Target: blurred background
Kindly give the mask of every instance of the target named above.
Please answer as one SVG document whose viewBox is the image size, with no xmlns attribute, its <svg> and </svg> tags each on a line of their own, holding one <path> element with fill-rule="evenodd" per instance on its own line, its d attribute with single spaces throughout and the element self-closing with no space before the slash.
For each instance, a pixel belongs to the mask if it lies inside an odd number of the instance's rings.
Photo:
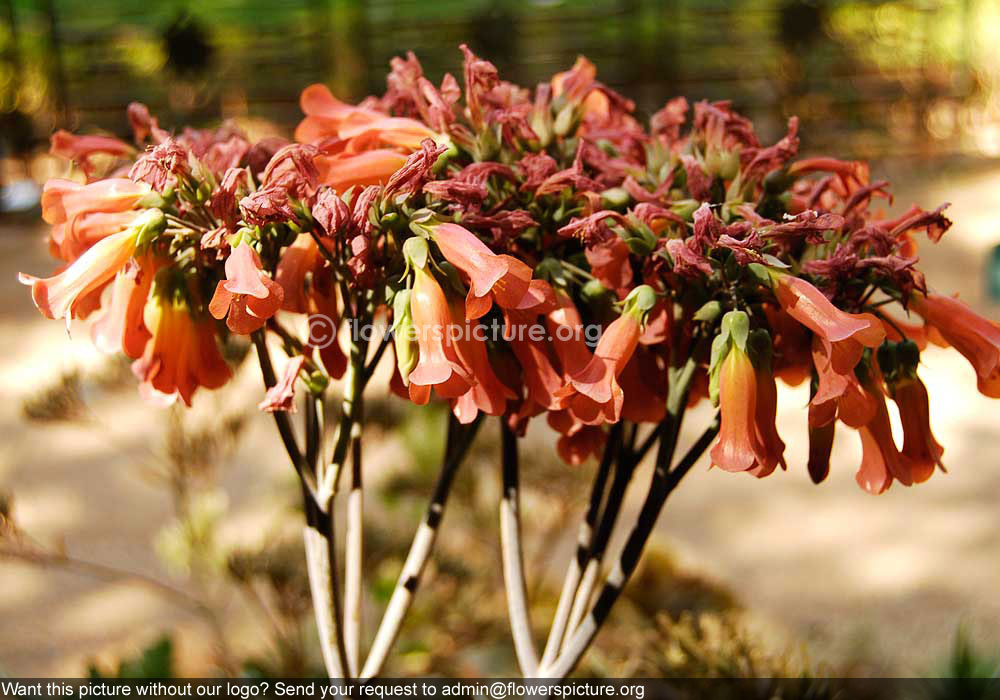
<svg viewBox="0 0 1000 700">
<path fill-rule="evenodd" d="M 389 58 L 413 50 L 436 82 L 445 71 L 460 74 L 460 42 L 497 64 L 503 78 L 530 86 L 570 66 L 580 53 L 597 63 L 601 80 L 633 99 L 646 117 L 672 96 L 730 100 L 753 120 L 764 143 L 779 138 L 789 115 L 801 116 L 802 154 L 871 159 L 873 176 L 893 180 L 896 211 L 950 201 L 955 226 L 937 247 L 924 246 L 922 265 L 935 289 L 956 293 L 990 318 L 1000 318 L 1000 51 L 1000 5 L 994 0 L 767 0 L 724 3 L 711 0 L 359 1 L 351 0 L 0 0 L 0 332 L 0 674 L 161 673 L 311 673 L 319 668 L 304 588 L 294 480 L 267 419 L 247 410 L 262 394 L 251 370 L 222 392 L 199 396 L 190 414 L 149 408 L 138 402 L 126 364 L 96 355 L 82 327 L 73 333 L 38 316 L 15 274 L 51 271 L 36 203 L 40 185 L 67 168 L 47 155 L 48 136 L 55 128 L 129 135 L 124 108 L 133 99 L 147 103 L 164 126 L 209 125 L 230 118 L 253 135 L 289 133 L 299 119 L 298 94 L 308 83 L 324 82 L 346 101 L 382 91 Z M 1000 644 L 1000 452 L 998 408 L 976 393 L 973 372 L 959 356 L 931 350 L 923 357 L 935 430 L 950 470 L 920 487 L 870 498 L 852 483 L 859 454 L 856 436 L 842 430 L 830 482 L 813 488 L 805 472 L 804 392 L 782 391 L 778 426 L 788 444 L 790 470 L 764 481 L 697 469 L 668 505 L 653 552 L 583 670 L 591 674 L 731 675 L 924 675 L 994 671 Z M 391 670 L 399 673 L 510 674 L 514 669 L 497 576 L 495 435 L 487 431 L 464 470 L 439 553 Z M 443 416 L 375 398 L 368 430 L 372 497 L 369 634 L 396 575 L 440 455 L 425 436 L 442 434 Z M 536 426 L 526 480 L 527 553 L 539 630 L 548 620 L 574 534 L 563 525 L 581 509 L 592 465 L 576 471 L 559 464 L 543 426 Z"/>
</svg>

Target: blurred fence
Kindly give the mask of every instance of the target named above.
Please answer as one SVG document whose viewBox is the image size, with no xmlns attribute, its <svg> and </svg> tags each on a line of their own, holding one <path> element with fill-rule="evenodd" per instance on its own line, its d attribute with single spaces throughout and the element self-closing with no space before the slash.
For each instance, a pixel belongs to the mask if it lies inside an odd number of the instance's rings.
<svg viewBox="0 0 1000 700">
<path fill-rule="evenodd" d="M 598 64 L 602 80 L 637 100 L 641 111 L 648 114 L 676 93 L 692 98 L 731 99 L 758 122 L 765 137 L 780 135 L 788 115 L 799 114 L 807 125 L 804 151 L 833 150 L 859 156 L 967 152 L 1000 155 L 997 85 L 1000 72 L 1000 4 L 992 0 L 915 0 L 884 2 L 857 0 L 773 0 L 729 2 L 718 0 L 435 0 L 216 0 L 159 2 L 148 0 L 0 0 L 0 110 L 8 149 L 17 151 L 44 138 L 55 125 L 125 132 L 124 106 L 131 100 L 145 101 L 168 124 L 250 115 L 290 125 L 298 118 L 297 94 L 305 84 L 324 81 L 349 100 L 383 89 L 388 59 L 413 49 L 431 76 L 460 71 L 459 43 L 465 42 L 498 65 L 503 77 L 530 85 L 570 65 L 580 52 Z"/>
</svg>

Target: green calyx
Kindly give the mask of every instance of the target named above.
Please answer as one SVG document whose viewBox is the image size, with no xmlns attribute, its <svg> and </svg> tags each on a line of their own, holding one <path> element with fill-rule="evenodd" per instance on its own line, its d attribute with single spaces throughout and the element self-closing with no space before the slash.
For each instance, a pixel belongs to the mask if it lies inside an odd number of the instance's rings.
<svg viewBox="0 0 1000 700">
<path fill-rule="evenodd" d="M 166 228 L 167 222 L 161 209 L 151 208 L 142 213 L 130 227 L 136 234 L 136 248 L 144 248 L 154 241 Z"/>
<path fill-rule="evenodd" d="M 406 240 L 402 247 L 403 256 L 406 262 L 407 270 L 414 269 L 422 269 L 426 266 L 429 259 L 429 247 L 425 238 L 413 237 Z"/>
<path fill-rule="evenodd" d="M 418 361 L 418 352 L 410 304 L 411 291 L 407 290 L 401 290 L 395 293 L 393 301 L 393 322 L 392 329 L 397 367 L 404 384 L 408 384 L 409 373 L 414 369 Z"/>
<path fill-rule="evenodd" d="M 714 338 L 711 348 L 709 371 L 709 394 L 713 404 L 718 405 L 720 375 L 723 362 L 734 348 L 743 353 L 748 353 L 748 346 L 751 334 L 749 317 L 745 312 L 738 310 L 728 311 L 724 316 L 720 324 L 720 333 Z"/>
<path fill-rule="evenodd" d="M 657 297 L 655 291 L 648 285 L 640 285 L 633 290 L 624 300 L 622 314 L 634 315 L 641 322 L 657 302 Z"/>
</svg>

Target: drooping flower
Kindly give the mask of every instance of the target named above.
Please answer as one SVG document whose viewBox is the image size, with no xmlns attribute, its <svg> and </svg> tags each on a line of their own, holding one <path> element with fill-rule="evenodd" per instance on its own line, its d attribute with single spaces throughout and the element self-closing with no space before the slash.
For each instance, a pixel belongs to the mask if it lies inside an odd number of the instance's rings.
<svg viewBox="0 0 1000 700">
<path fill-rule="evenodd" d="M 898 407 L 903 433 L 903 446 L 901 453 L 908 461 L 911 478 L 914 483 L 922 483 L 931 477 L 937 465 L 943 468 L 941 460 L 944 450 L 936 441 L 931 431 L 928 392 L 922 381 L 914 374 L 889 383 L 890 394 Z"/>
<path fill-rule="evenodd" d="M 276 268 L 274 280 L 282 287 L 283 293 L 282 310 L 298 313 L 306 313 L 309 305 L 309 292 L 306 276 L 313 271 L 320 259 L 320 250 L 310 233 L 301 233 L 283 252 Z"/>
<path fill-rule="evenodd" d="M 460 362 L 453 343 L 450 310 L 444 292 L 429 271 L 421 267 L 416 267 L 414 283 L 411 293 L 411 310 L 414 330 L 419 348 L 419 358 L 416 366 L 408 376 L 410 399 L 419 404 L 427 403 L 432 388 L 443 398 L 458 398 L 467 392 L 474 382 Z"/>
<path fill-rule="evenodd" d="M 657 423 L 665 418 L 668 387 L 666 370 L 658 364 L 657 357 L 651 349 L 642 345 L 640 339 L 640 344 L 618 378 L 624 394 L 621 419 L 637 423 Z"/>
<path fill-rule="evenodd" d="M 638 346 L 644 315 L 655 305 L 655 293 L 647 286 L 643 285 L 635 289 L 626 300 L 622 314 L 605 329 L 591 358 L 583 368 L 571 374 L 568 382 L 559 393 L 561 406 L 569 409 L 579 421 L 592 425 L 607 422 L 612 423 L 620 420 L 624 397 L 618 378 Z"/>
<path fill-rule="evenodd" d="M 62 272 L 50 278 L 41 279 L 21 273 L 18 279 L 24 284 L 31 286 L 33 300 L 42 314 L 51 319 L 66 319 L 67 329 L 72 319 L 86 317 L 84 300 L 101 290 L 126 264 L 134 254 L 139 240 L 163 230 L 165 223 L 163 215 L 157 208 L 145 211 L 129 228 L 103 238 L 93 245 Z"/>
<path fill-rule="evenodd" d="M 453 344 L 459 361 L 474 381 L 464 394 L 453 401 L 453 412 L 462 424 L 472 422 L 480 410 L 487 415 L 497 416 L 502 414 L 506 408 L 508 401 L 516 399 L 517 395 L 498 378 L 490 362 L 487 346 L 483 336 L 484 328 L 474 321 L 467 321 L 464 306 L 459 299 L 451 302 L 451 320 L 457 332 Z"/>
<path fill-rule="evenodd" d="M 146 254 L 129 262 L 116 275 L 111 287 L 110 303 L 103 316 L 96 321 L 91 329 L 94 344 L 101 351 L 109 354 L 121 352 L 134 359 L 140 357 L 151 335 L 144 322 L 144 311 L 151 286 L 159 263 L 152 255 Z"/>
<path fill-rule="evenodd" d="M 339 379 L 346 373 L 348 359 L 337 338 L 341 315 L 336 284 L 331 274 L 314 274 L 308 308 L 310 326 L 309 331 L 310 344 L 319 345 L 319 355 L 327 374 L 334 379 Z"/>
<path fill-rule="evenodd" d="M 713 465 L 732 472 L 749 471 L 767 464 L 768 460 L 767 451 L 761 440 L 757 425 L 757 404 L 758 398 L 757 373 L 746 351 L 734 343 L 722 363 L 719 377 L 720 429 L 718 442 L 710 452 Z"/>
<path fill-rule="evenodd" d="M 952 346 L 971 363 L 978 376 L 978 391 L 991 398 L 1000 398 L 1000 325 L 977 314 L 964 303 L 956 298 L 930 293 L 926 295 L 914 294 L 911 300 L 912 307 Z"/>
<path fill-rule="evenodd" d="M 856 476 L 857 483 L 865 490 L 872 494 L 880 494 L 889 488 L 894 478 L 906 485 L 911 485 L 913 481 L 909 459 L 901 454 L 894 440 L 884 394 L 880 386 L 870 377 L 863 385 L 865 391 L 873 398 L 876 411 L 869 422 L 858 429 L 862 445 L 862 461 Z"/>
<path fill-rule="evenodd" d="M 592 456 L 599 458 L 607 440 L 607 434 L 601 427 L 588 425 L 575 420 L 567 411 L 550 411 L 547 418 L 549 426 L 560 433 L 556 446 L 560 458 L 566 463 L 572 466 L 579 466 Z"/>
<path fill-rule="evenodd" d="M 296 412 L 294 400 L 294 389 L 295 383 L 306 359 L 304 355 L 297 355 L 287 361 L 284 371 L 276 384 L 268 389 L 263 400 L 258 405 L 259 409 L 268 412 L 282 411 L 292 413 Z"/>
<path fill-rule="evenodd" d="M 152 335 L 143 353 L 132 365 L 133 373 L 141 380 L 140 393 L 148 400 L 161 404 L 169 404 L 179 397 L 190 407 L 195 392 L 200 387 L 215 389 L 226 383 L 232 374 L 218 348 L 213 322 L 209 319 L 196 319 L 181 294 L 166 292 L 159 293 L 154 290 L 144 310 L 144 324 Z"/>
<path fill-rule="evenodd" d="M 853 369 L 861 358 L 865 348 L 875 348 L 885 339 L 885 331 L 880 321 L 871 314 L 849 314 L 835 307 L 826 296 L 806 280 L 785 273 L 773 273 L 772 277 L 774 284 L 774 293 L 783 310 L 826 342 L 831 344 L 831 363 L 836 372 L 843 374 Z"/>
<path fill-rule="evenodd" d="M 586 343 L 585 330 L 580 314 L 572 300 L 565 292 L 556 291 L 556 307 L 546 314 L 546 325 L 550 334 L 552 345 L 559 360 L 564 374 L 567 379 L 574 374 L 581 371 L 591 360 L 593 356 Z"/>
<path fill-rule="evenodd" d="M 450 223 L 442 223 L 427 227 L 433 239 L 446 259 L 468 277 L 470 286 L 466 302 L 466 312 L 469 320 L 479 318 L 487 313 L 495 300 L 504 309 L 516 309 L 534 305 L 532 298 L 528 296 L 533 271 L 524 263 L 509 255 L 497 255 L 473 233 L 459 225 Z"/>
<path fill-rule="evenodd" d="M 234 333 L 249 334 L 261 328 L 280 308 L 284 297 L 282 287 L 263 271 L 260 257 L 250 245 L 244 242 L 234 248 L 225 263 L 226 279 L 219 281 L 209 307 L 210 314 L 217 319 L 227 318 L 227 327 Z"/>
</svg>

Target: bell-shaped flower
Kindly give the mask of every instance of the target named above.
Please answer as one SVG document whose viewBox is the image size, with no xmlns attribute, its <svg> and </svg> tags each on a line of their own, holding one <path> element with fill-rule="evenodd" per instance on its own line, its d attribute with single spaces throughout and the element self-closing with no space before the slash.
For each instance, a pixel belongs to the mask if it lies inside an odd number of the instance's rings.
<svg viewBox="0 0 1000 700">
<path fill-rule="evenodd" d="M 121 352 L 134 359 L 140 357 L 151 335 L 144 322 L 144 310 L 158 264 L 152 254 L 146 254 L 131 261 L 117 273 L 111 287 L 110 302 L 105 312 L 91 327 L 92 338 L 96 347 L 103 352 L 111 354 Z"/>
<path fill-rule="evenodd" d="M 51 179 L 44 185 L 41 202 L 43 219 L 53 226 L 50 237 L 53 256 L 71 262 L 97 241 L 132 224 L 139 215 L 134 209 L 142 198 L 150 192 L 150 187 L 143 183 L 137 183 L 125 178 L 110 178 L 83 185 L 69 180 Z"/>
<path fill-rule="evenodd" d="M 831 345 L 815 335 L 812 342 L 813 359 L 817 380 L 817 386 L 810 403 L 809 420 L 810 426 L 819 426 L 824 425 L 838 418 L 850 427 L 859 428 L 868 423 L 874 416 L 877 408 L 873 397 L 862 388 L 853 369 L 841 374 L 834 368 L 831 353 Z"/>
<path fill-rule="evenodd" d="M 718 398 L 721 422 L 719 440 L 711 452 L 712 463 L 728 471 L 747 471 L 759 477 L 769 475 L 779 463 L 784 467 L 784 444 L 778 435 L 775 424 L 777 394 L 774 376 L 771 367 L 772 342 L 769 334 L 762 330 L 750 331 L 747 313 L 740 311 L 730 311 L 723 317 L 720 334 L 713 343 L 710 371 L 711 395 Z M 757 361 L 756 366 L 750 355 L 751 349 Z"/>
<path fill-rule="evenodd" d="M 519 309 L 534 306 L 535 302 L 528 294 L 532 280 L 532 270 L 524 263 L 509 255 L 497 255 L 473 233 L 459 225 L 451 223 L 427 225 L 427 230 L 445 258 L 468 278 L 469 290 L 466 301 L 466 314 L 469 320 L 479 318 L 487 313 L 495 300 L 504 309 Z"/>
<path fill-rule="evenodd" d="M 276 268 L 274 280 L 280 285 L 283 291 L 282 310 L 297 313 L 307 313 L 309 305 L 309 289 L 307 285 L 307 275 L 312 272 L 320 261 L 320 250 L 310 233 L 301 233 L 283 252 Z"/>
<path fill-rule="evenodd" d="M 318 183 L 326 185 L 337 191 L 342 192 L 353 186 L 364 187 L 371 185 L 379 185 L 387 183 L 393 174 L 406 163 L 406 155 L 393 150 L 377 149 L 354 154 L 341 153 L 333 155 L 318 155 L 314 161 L 318 172 Z"/>
<path fill-rule="evenodd" d="M 889 384 L 891 395 L 897 406 L 903 430 L 903 445 L 901 453 L 908 460 L 910 477 L 914 483 L 922 483 L 931 477 L 937 465 L 944 469 L 941 459 L 944 449 L 935 439 L 931 431 L 930 422 L 929 399 L 926 387 L 915 374 L 901 378 Z"/>
<path fill-rule="evenodd" d="M 503 414 L 509 400 L 515 400 L 518 396 L 498 378 L 490 362 L 488 350 L 484 335 L 485 328 L 477 322 L 466 321 L 464 306 L 459 299 L 451 302 L 451 317 L 453 325 L 457 332 L 454 341 L 454 347 L 459 361 L 474 381 L 464 394 L 453 401 L 453 412 L 461 423 L 470 423 L 481 410 L 485 415 L 497 416 Z"/>
<path fill-rule="evenodd" d="M 885 338 L 885 331 L 881 322 L 871 314 L 849 314 L 837 308 L 815 287 L 805 280 L 785 273 L 772 273 L 774 292 L 778 302 L 786 313 L 831 345 L 831 362 L 835 371 L 842 374 L 849 372 L 856 366 L 866 348 L 878 347 Z"/>
<path fill-rule="evenodd" d="M 874 416 L 868 423 L 858 429 L 862 445 L 862 461 L 855 478 L 860 487 L 872 494 L 879 494 L 888 489 L 894 477 L 907 486 L 914 483 L 908 458 L 901 454 L 894 440 L 884 394 L 880 386 L 875 381 L 869 380 L 863 383 L 865 391 L 873 397 L 876 409 Z"/>
<path fill-rule="evenodd" d="M 443 398 L 458 398 L 467 392 L 474 382 L 460 361 L 454 347 L 450 309 L 444 292 L 438 282 L 426 268 L 426 257 L 423 265 L 413 264 L 415 277 L 411 295 L 410 309 L 420 357 L 415 367 L 410 373 L 408 379 L 410 397 L 415 403 L 422 404 L 428 402 L 432 388 Z"/>
<path fill-rule="evenodd" d="M 522 310 L 504 309 L 505 321 L 504 336 L 519 364 L 526 397 L 520 412 L 525 415 L 534 415 L 543 410 L 558 410 L 560 406 L 559 393 L 566 383 L 558 368 L 559 362 L 552 344 L 530 332 L 537 319 L 537 313 Z"/>
<path fill-rule="evenodd" d="M 582 370 L 592 359 L 593 355 L 586 343 L 585 330 L 578 310 L 570 297 L 562 291 L 555 292 L 556 308 L 546 314 L 546 325 L 550 335 L 552 345 L 559 360 L 564 376 L 568 379 L 574 374 Z"/>
<path fill-rule="evenodd" d="M 101 239 L 60 273 L 50 278 L 41 279 L 21 273 L 18 278 L 22 283 L 31 286 L 33 300 L 42 314 L 51 319 L 66 319 L 68 329 L 71 319 L 85 317 L 89 305 L 85 302 L 100 292 L 131 259 L 140 240 L 146 240 L 162 231 L 166 225 L 163 215 L 157 208 L 145 211 L 129 228 Z"/>
<path fill-rule="evenodd" d="M 1000 398 L 1000 324 L 980 316 L 965 304 L 956 298 L 930 293 L 925 296 L 920 294 L 914 294 L 911 300 L 912 306 L 942 337 L 971 363 L 977 374 L 979 392 L 991 398 Z"/>
<path fill-rule="evenodd" d="M 657 357 L 653 350 L 640 344 L 618 378 L 624 394 L 622 413 L 622 419 L 636 423 L 658 423 L 665 417 L 668 392 L 667 371 L 660 365 Z"/>
<path fill-rule="evenodd" d="M 408 151 L 416 150 L 424 139 L 434 137 L 434 132 L 420 121 L 408 118 L 390 116 L 376 109 L 346 104 L 334 97 L 327 87 L 321 84 L 314 84 L 304 89 L 300 98 L 300 105 L 306 116 L 296 129 L 294 138 L 301 143 L 314 143 L 332 140 L 344 142 L 344 148 L 356 152 L 378 146 L 390 146 Z"/>
<path fill-rule="evenodd" d="M 314 274 L 308 302 L 310 344 L 318 346 L 320 358 L 329 377 L 339 379 L 345 374 L 348 361 L 338 339 L 338 331 L 340 324 L 341 314 L 336 285 L 331 274 Z"/>
<path fill-rule="evenodd" d="M 189 407 L 196 390 L 200 387 L 214 389 L 223 385 L 231 377 L 231 371 L 220 353 L 215 334 L 215 324 L 209 319 L 196 319 L 180 293 L 154 291 L 144 309 L 144 323 L 152 336 L 143 353 L 132 365 L 133 373 L 141 380 L 140 393 L 149 400 L 161 404 L 169 404 L 179 396 Z"/>
<path fill-rule="evenodd" d="M 268 412 L 282 411 L 292 413 L 296 412 L 294 397 L 294 391 L 295 383 L 305 362 L 305 356 L 297 355 L 287 361 L 282 375 L 275 384 L 267 390 L 265 397 L 258 405 L 259 409 Z"/>
<path fill-rule="evenodd" d="M 719 378 L 720 433 L 719 440 L 710 453 L 713 464 L 727 471 L 736 472 L 753 470 L 767 463 L 767 453 L 757 429 L 757 373 L 746 351 L 734 343 L 721 364 Z"/>
<path fill-rule="evenodd" d="M 219 281 L 212 299 L 209 304 L 209 311 L 213 317 L 220 320 L 226 317 L 228 328 L 234 333 L 249 334 L 259 329 L 280 309 L 284 295 L 282 287 L 263 271 L 260 257 L 248 243 L 243 242 L 234 248 L 225 262 L 226 279 Z"/>
<path fill-rule="evenodd" d="M 808 448 L 807 469 L 813 483 L 818 484 L 825 480 L 829 474 L 831 457 L 836 426 L 836 421 L 831 420 L 824 424 L 815 424 L 812 417 L 813 407 L 809 407 Z"/>
<path fill-rule="evenodd" d="M 755 476 L 762 477 L 771 473 L 779 463 L 785 469 L 784 451 L 785 445 L 777 431 L 776 421 L 777 409 L 777 388 L 774 374 L 768 363 L 762 360 L 755 369 L 756 379 L 755 418 L 759 441 L 766 455 L 764 459 L 753 472 Z"/>
<path fill-rule="evenodd" d="M 600 457 L 607 441 L 607 434 L 604 429 L 598 426 L 587 425 L 574 420 L 566 411 L 548 413 L 548 424 L 561 434 L 556 443 L 557 452 L 563 461 L 572 466 L 579 466 L 592 457 L 596 458 Z"/>
<path fill-rule="evenodd" d="M 569 409 L 578 420 L 589 425 L 618 421 L 621 416 L 624 398 L 624 393 L 617 379 L 633 355 L 638 344 L 645 315 L 656 303 L 655 293 L 650 287 L 643 285 L 633 290 L 625 300 L 622 314 L 606 328 L 598 343 L 593 356 L 583 368 L 571 374 L 569 381 L 559 393 L 561 406 Z"/>
</svg>

